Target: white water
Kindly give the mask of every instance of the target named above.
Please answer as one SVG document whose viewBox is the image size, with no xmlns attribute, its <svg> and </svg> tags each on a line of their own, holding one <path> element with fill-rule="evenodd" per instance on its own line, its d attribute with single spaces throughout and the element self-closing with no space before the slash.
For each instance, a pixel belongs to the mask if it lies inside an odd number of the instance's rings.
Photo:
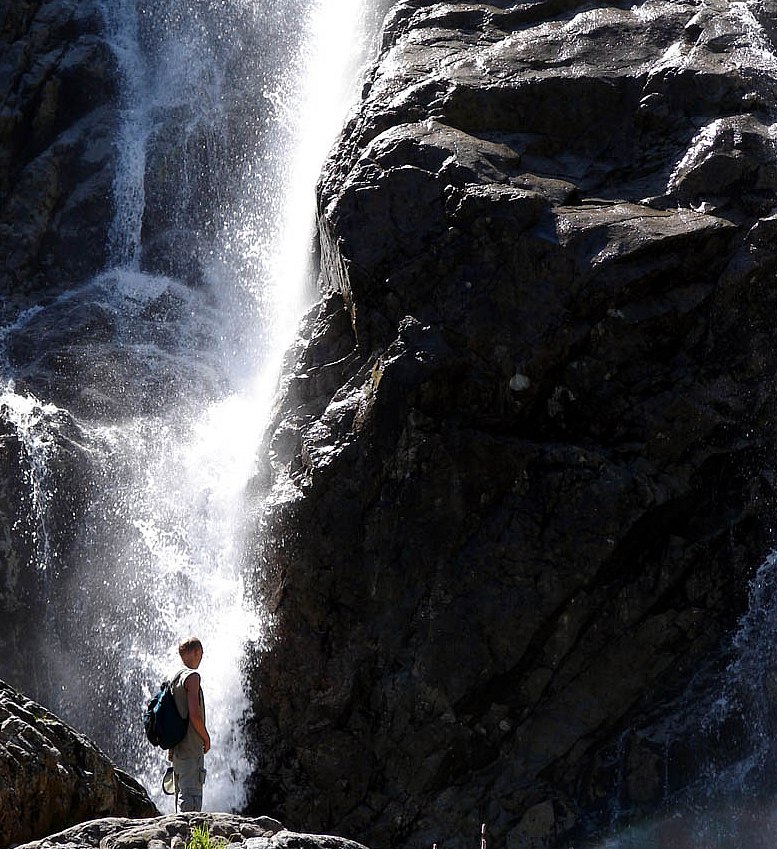
<svg viewBox="0 0 777 849">
<path fill-rule="evenodd" d="M 48 703 L 142 781 L 164 811 L 173 803 L 158 790 L 165 758 L 144 739 L 139 715 L 153 691 L 178 665 L 175 647 L 180 638 L 196 632 L 206 646 L 201 671 L 213 748 L 207 758 L 206 810 L 240 809 L 251 758 L 242 745 L 241 724 L 249 705 L 240 674 L 245 644 L 262 638 L 262 614 L 246 607 L 241 572 L 246 528 L 244 490 L 252 475 L 282 356 L 311 295 L 314 183 L 352 99 L 364 45 L 363 0 L 296 0 L 280 7 L 268 0 L 209 0 L 194 7 L 183 0 L 106 0 L 103 15 L 122 78 L 115 217 L 110 232 L 111 267 L 46 308 L 49 315 L 75 315 L 87 305 L 114 320 L 122 361 L 103 386 L 85 377 L 80 397 L 99 402 L 97 419 L 81 414 L 77 426 L 95 472 L 65 564 L 58 561 L 59 546 L 49 521 L 63 507 L 47 473 L 57 453 L 56 423 L 69 412 L 20 390 L 7 358 L 0 408 L 22 441 L 33 504 L 35 564 L 45 577 L 47 633 L 40 682 Z M 147 204 L 155 173 L 167 155 L 159 147 L 172 141 L 178 157 L 196 149 L 192 161 L 179 161 L 171 223 L 185 229 L 192 221 L 189 206 L 206 185 L 211 211 L 198 234 L 199 282 L 142 272 Z M 41 320 L 42 309 L 17 318 L 2 336 Z M 161 303 L 173 303 L 175 316 L 156 317 Z"/>
<path fill-rule="evenodd" d="M 774 648 L 777 643 L 777 555 L 775 551 L 761 565 L 751 583 L 748 608 L 726 650 L 730 659 L 719 679 L 717 688 L 712 687 L 705 704 L 697 696 L 689 696 L 689 708 L 705 715 L 694 739 L 682 741 L 685 748 L 696 745 L 698 777 L 694 784 L 673 795 L 666 782 L 663 811 L 652 818 L 613 828 L 613 834 L 601 842 L 586 845 L 594 849 L 771 849 L 777 842 L 777 801 L 774 796 L 777 758 L 777 674 L 774 663 Z M 617 792 L 611 818 L 613 827 L 622 812 L 617 808 Z M 671 739 L 667 739 L 665 757 L 671 758 Z M 737 734 L 738 748 L 732 749 L 731 733 Z M 690 693 L 694 691 L 695 681 L 690 681 Z"/>
</svg>

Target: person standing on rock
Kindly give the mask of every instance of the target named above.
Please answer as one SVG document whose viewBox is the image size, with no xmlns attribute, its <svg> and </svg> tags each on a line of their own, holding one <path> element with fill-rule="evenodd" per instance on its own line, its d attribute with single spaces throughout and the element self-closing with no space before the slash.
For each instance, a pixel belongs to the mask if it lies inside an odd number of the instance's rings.
<svg viewBox="0 0 777 849">
<path fill-rule="evenodd" d="M 170 751 L 174 774 L 177 809 L 183 812 L 202 810 L 203 787 L 205 779 L 204 755 L 210 750 L 211 742 L 206 726 L 204 700 L 198 668 L 203 658 L 203 647 L 199 638 L 192 636 L 182 641 L 179 646 L 179 653 L 184 666 L 176 674 L 173 680 L 173 692 L 176 706 L 180 715 L 189 718 L 188 728 L 183 740 Z"/>
</svg>

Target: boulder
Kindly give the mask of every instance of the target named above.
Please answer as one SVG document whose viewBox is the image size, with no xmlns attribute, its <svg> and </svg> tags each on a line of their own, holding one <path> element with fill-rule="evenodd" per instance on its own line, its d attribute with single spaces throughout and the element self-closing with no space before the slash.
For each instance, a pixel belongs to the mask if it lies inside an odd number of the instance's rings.
<svg viewBox="0 0 777 849">
<path fill-rule="evenodd" d="M 238 843 L 266 842 L 283 830 L 281 824 L 269 818 L 257 818 L 249 819 L 226 814 L 182 813 L 178 814 L 139 819 L 129 819 L 125 817 L 109 817 L 97 819 L 69 828 L 40 840 L 24 844 L 25 849 L 51 849 L 62 845 L 70 849 L 102 849 L 106 847 L 130 849 L 143 849 L 153 846 L 157 849 L 163 847 L 182 847 L 189 841 L 193 828 L 204 830 L 214 839 L 225 838 Z"/>
<path fill-rule="evenodd" d="M 158 812 L 141 785 L 126 773 L 114 766 L 95 745 L 44 708 L 0 681 L 0 842 L 6 846 L 42 837 L 69 826 L 99 817 L 109 816 L 137 818 L 155 816 Z"/>
<path fill-rule="evenodd" d="M 253 657 L 255 769 L 253 805 L 314 830 L 333 828 L 377 845 L 472 845 L 485 821 L 495 842 L 513 847 L 566 846 L 573 836 L 589 835 L 621 815 L 654 810 L 701 767 L 692 757 L 668 766 L 666 758 L 699 717 L 682 693 L 692 672 L 721 660 L 717 649 L 747 604 L 748 581 L 772 544 L 774 428 L 775 193 L 777 173 L 772 136 L 775 70 L 771 1 L 752 9 L 734 2 L 448 3 L 405 0 L 388 13 L 381 52 L 356 110 L 323 172 L 318 194 L 322 294 L 293 349 L 256 484 L 255 596 L 268 608 L 270 638 Z M 625 734 L 652 742 L 624 746 Z"/>
<path fill-rule="evenodd" d="M 105 818 L 83 824 L 34 842 L 27 843 L 16 849 L 54 849 L 61 846 L 70 849 L 183 849 L 190 841 L 195 830 L 206 834 L 215 845 L 219 840 L 227 845 L 255 849 L 365 849 L 359 844 L 336 836 L 295 833 L 284 829 L 280 822 L 268 817 L 250 818 L 221 813 L 198 813 L 179 814 L 134 821 L 121 818 Z"/>
</svg>

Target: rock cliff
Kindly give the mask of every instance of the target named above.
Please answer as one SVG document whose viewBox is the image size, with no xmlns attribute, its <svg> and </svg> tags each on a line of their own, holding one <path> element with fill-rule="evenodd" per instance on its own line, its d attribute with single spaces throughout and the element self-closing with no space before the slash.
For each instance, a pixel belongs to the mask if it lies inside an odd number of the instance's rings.
<svg viewBox="0 0 777 849">
<path fill-rule="evenodd" d="M 775 243 L 775 4 L 698 0 L 623 2 L 444 3 L 404 0 L 387 15 L 380 57 L 322 177 L 318 194 L 322 296 L 293 352 L 268 441 L 267 463 L 257 481 L 256 592 L 271 612 L 271 640 L 254 659 L 256 771 L 253 799 L 288 822 L 357 836 L 374 845 L 471 845 L 486 821 L 498 846 L 567 846 L 571 835 L 588 835 L 613 816 L 608 799 L 635 814 L 653 809 L 695 774 L 687 743 L 695 722 L 694 704 L 678 698 L 691 674 L 711 663 L 746 604 L 748 580 L 771 546 L 774 505 Z"/>
<path fill-rule="evenodd" d="M 92 743 L 41 706 L 0 682 L 0 845 L 7 846 L 42 837 L 72 825 L 102 816 L 133 817 L 154 817 L 158 812 L 145 791 L 132 777 L 117 768 Z"/>
<path fill-rule="evenodd" d="M 322 295 L 292 352 L 256 486 L 257 527 L 252 590 L 272 620 L 267 644 L 250 659 L 256 706 L 250 730 L 258 755 L 251 808 L 307 830 L 336 830 L 376 846 L 420 845 L 471 846 L 485 821 L 494 842 L 510 848 L 562 846 L 614 819 L 612 800 L 627 815 L 652 811 L 696 775 L 694 744 L 724 639 L 746 606 L 748 581 L 773 543 L 775 344 L 775 3 L 771 0 L 656 0 L 610 4 L 557 0 L 481 3 L 404 0 L 389 11 L 378 62 L 322 177 L 318 197 Z M 168 367 L 173 336 L 216 334 L 206 319 L 191 327 L 192 300 L 206 301 L 200 259 L 223 222 L 208 200 L 232 194 L 242 145 L 271 154 L 244 63 L 274 44 L 219 43 L 237 87 L 218 137 L 230 154 L 215 166 L 205 152 L 209 130 L 179 108 L 157 115 L 147 149 L 140 268 L 148 274 L 142 299 L 123 271 L 99 276 L 109 253 L 121 115 L 121 70 L 106 35 L 105 4 L 84 0 L 17 0 L 0 15 L 0 229 L 3 356 L 18 388 L 62 407 L 32 403 L 50 438 L 45 478 L 61 507 L 50 525 L 52 562 L 65 563 L 95 470 L 78 418 L 99 421 L 155 410 L 208 381 L 207 366 Z M 14 796 L 25 812 L 9 841 L 120 808 L 143 815 L 147 801 L 85 741 L 20 696 L 0 696 L 2 785 L 11 796 L 49 784 L 52 805 Z M 45 614 L 33 513 L 37 467 L 9 410 L 3 410 L 0 597 L 7 673 L 35 687 L 42 672 L 32 663 Z M 62 841 L 114 840 L 114 824 L 91 828 Z M 138 39 L 153 53 L 165 52 L 150 15 Z M 722 757 L 737 757 L 740 728 L 732 727 Z M 133 832 L 126 840 L 172 838 L 170 833 Z M 684 688 L 696 672 L 694 699 Z"/>
</svg>

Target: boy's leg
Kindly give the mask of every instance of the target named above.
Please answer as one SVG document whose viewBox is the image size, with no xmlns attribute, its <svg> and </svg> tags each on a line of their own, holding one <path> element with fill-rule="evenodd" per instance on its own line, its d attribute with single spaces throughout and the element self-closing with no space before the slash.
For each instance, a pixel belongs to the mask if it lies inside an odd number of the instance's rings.
<svg viewBox="0 0 777 849">
<path fill-rule="evenodd" d="M 203 766 L 204 758 L 174 758 L 174 765 L 178 795 L 178 808 L 179 812 L 202 811 L 203 779 L 204 771 Z"/>
</svg>

